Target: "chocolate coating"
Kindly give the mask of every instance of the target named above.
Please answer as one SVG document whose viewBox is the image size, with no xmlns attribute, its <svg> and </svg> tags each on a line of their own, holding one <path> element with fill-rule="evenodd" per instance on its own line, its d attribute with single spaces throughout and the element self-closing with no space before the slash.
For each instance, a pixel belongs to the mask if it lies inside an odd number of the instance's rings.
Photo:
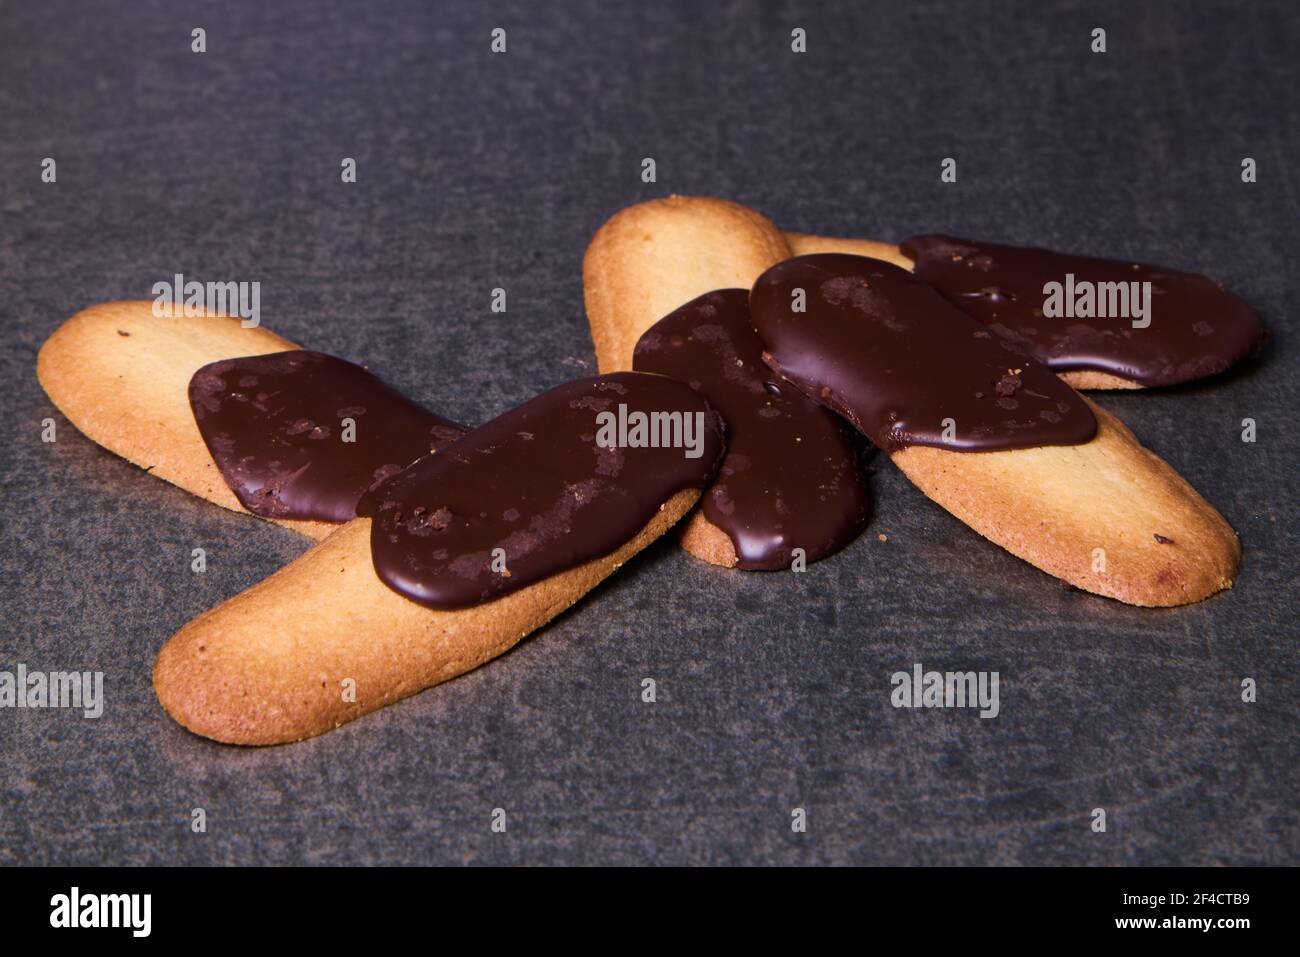
<svg viewBox="0 0 1300 957">
<path fill-rule="evenodd" d="M 634 537 L 675 493 L 687 488 L 704 488 L 713 477 L 724 451 L 722 420 L 690 386 L 665 377 L 631 371 L 572 381 L 541 394 L 383 482 L 363 498 L 357 514 L 373 517 L 371 548 L 376 574 L 392 589 L 418 603 L 434 608 L 455 608 L 482 603 L 610 553 Z M 601 412 L 616 414 L 620 404 L 630 413 L 684 413 L 702 425 L 700 457 L 688 458 L 681 447 L 602 447 L 597 444 Z M 504 571 L 493 569 L 495 549 L 503 549 Z"/>
<path fill-rule="evenodd" d="M 188 395 L 199 431 L 224 479 L 246 510 L 268 518 L 345 522 L 355 517 L 357 501 L 373 484 L 465 434 L 465 428 L 422 409 L 358 365 L 318 352 L 296 350 L 213 362 L 199 369 L 190 380 Z M 343 442 L 343 421 L 346 417 L 355 421 L 355 442 Z"/>
<path fill-rule="evenodd" d="M 869 499 L 861 460 L 862 444 L 835 416 L 774 375 L 762 361 L 763 344 L 750 323 L 747 290 L 731 289 L 710 292 L 676 309 L 644 333 L 635 347 L 635 369 L 671 376 L 699 391 L 721 414 L 727 426 L 727 450 L 717 477 L 702 498 L 701 508 L 709 521 L 729 535 L 743 569 L 772 570 L 791 567 L 791 549 L 801 547 L 810 562 L 834 553 L 854 539 L 868 521 Z"/>
<path fill-rule="evenodd" d="M 879 260 L 843 254 L 815 254 L 785 260 L 761 275 L 750 293 L 751 320 L 767 348 L 763 360 L 814 399 L 839 413 L 886 452 L 910 445 L 926 445 L 966 452 L 1086 442 L 1095 435 L 1097 421 L 1083 399 L 1041 363 L 1027 358 L 909 272 Z M 806 312 L 793 312 L 795 290 L 805 291 Z M 944 437 L 945 419 L 954 420 L 953 436 Z"/>
<path fill-rule="evenodd" d="M 992 244 L 927 234 L 903 240 L 901 251 L 915 261 L 914 273 L 940 291 L 951 303 L 987 325 L 1024 352 L 1058 371 L 1089 369 L 1110 373 L 1149 386 L 1169 385 L 1215 374 L 1258 352 L 1265 334 L 1259 318 L 1245 303 L 1205 276 L 1156 266 L 1064 254 L 1043 249 Z M 1075 283 L 1151 282 L 1150 325 L 1136 329 L 1126 318 L 1052 318 L 1043 315 L 1046 283 L 1065 283 L 1067 274 L 1073 274 Z"/>
</svg>

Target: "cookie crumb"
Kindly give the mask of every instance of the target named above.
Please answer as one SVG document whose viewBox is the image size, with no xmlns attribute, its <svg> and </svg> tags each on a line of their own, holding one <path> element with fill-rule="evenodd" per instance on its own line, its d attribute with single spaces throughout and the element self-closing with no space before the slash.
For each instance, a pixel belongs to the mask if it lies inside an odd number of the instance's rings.
<svg viewBox="0 0 1300 957">
<path fill-rule="evenodd" d="M 995 387 L 998 395 L 1005 397 L 1012 396 L 1022 386 L 1022 380 L 1017 373 L 1021 370 L 1012 371 L 1010 370 L 1000 378 Z"/>
<path fill-rule="evenodd" d="M 881 533 L 877 535 L 880 542 L 886 542 L 888 539 L 887 534 Z"/>
</svg>

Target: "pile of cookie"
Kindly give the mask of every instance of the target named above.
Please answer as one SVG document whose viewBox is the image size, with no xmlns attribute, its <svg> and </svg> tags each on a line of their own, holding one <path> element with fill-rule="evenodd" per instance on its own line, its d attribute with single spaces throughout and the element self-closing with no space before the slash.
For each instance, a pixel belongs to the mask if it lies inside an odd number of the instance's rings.
<svg viewBox="0 0 1300 957">
<path fill-rule="evenodd" d="M 55 405 L 91 440 L 208 501 L 288 526 L 320 542 L 278 573 L 186 624 L 158 653 L 153 685 L 167 713 L 193 732 L 228 743 L 272 745 L 312 736 L 480 665 L 547 623 L 674 524 L 687 551 L 716 565 L 756 570 L 801 567 L 843 549 L 869 521 L 866 451 L 877 447 L 926 494 L 985 537 L 1075 587 L 1139 606 L 1196 602 L 1232 584 L 1241 555 L 1236 535 L 1216 510 L 1114 417 L 1074 390 L 1161 386 L 1217 373 L 1257 353 L 1265 333 L 1251 309 L 1206 277 L 1159 268 L 929 235 L 894 244 L 784 233 L 756 211 L 720 199 L 674 196 L 622 209 L 596 232 L 582 264 L 586 305 L 601 375 L 563 384 L 472 430 L 409 401 L 362 367 L 222 316 L 157 316 L 152 302 L 115 302 L 88 308 L 60 325 L 39 352 L 38 377 Z M 1054 282 L 1110 298 L 1145 289 L 1145 318 L 1132 322 L 1057 316 L 1044 307 L 1044 290 Z M 669 443 L 602 443 L 596 422 L 616 408 L 621 416 L 702 423 L 689 455 Z"/>
</svg>

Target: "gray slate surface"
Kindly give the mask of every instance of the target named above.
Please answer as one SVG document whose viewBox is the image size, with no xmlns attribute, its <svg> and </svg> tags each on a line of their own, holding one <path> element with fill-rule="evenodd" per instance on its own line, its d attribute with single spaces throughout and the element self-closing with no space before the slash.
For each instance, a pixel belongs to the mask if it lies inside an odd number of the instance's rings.
<svg viewBox="0 0 1300 957">
<path fill-rule="evenodd" d="M 1 667 L 104 670 L 109 704 L 98 722 L 63 712 L 0 711 L 0 863 L 737 863 L 1232 864 L 1297 862 L 1295 492 L 1298 18 L 1295 4 L 802 4 L 336 4 L 0 3 L 0 326 L 5 330 Z M 1236 589 L 1195 607 L 1148 612 L 1070 590 L 980 538 L 923 497 L 886 461 L 876 462 L 874 520 L 860 542 L 802 575 L 745 575 L 702 565 L 664 541 L 550 627 L 490 666 L 306 744 L 266 750 L 229 749 L 189 735 L 161 712 L 148 683 L 155 651 L 186 620 L 266 576 L 305 548 L 306 540 L 189 497 L 92 445 L 55 413 L 33 377 L 37 347 L 64 317 L 97 300 L 142 297 L 169 275 L 261 281 L 264 324 L 307 345 L 364 362 L 407 393 L 454 418 L 479 422 L 548 386 L 595 369 L 581 303 L 580 258 L 588 235 L 619 206 L 672 191 L 722 195 L 755 205 L 788 227 L 889 239 L 933 229 L 1210 271 L 1258 307 L 1276 337 L 1264 360 L 1214 383 L 1099 399 L 1172 463 L 1239 529 L 1247 557 Z M 1002 715 L 893 710 L 888 675 L 913 665 L 1001 672 Z M 959 158 L 959 184 L 937 182 L 944 156 Z M 488 32 L 506 26 L 509 54 L 489 54 Z M 509 288 L 508 315 L 488 311 L 493 286 Z M 341 157 L 359 159 L 359 183 L 339 183 Z M 789 53 L 791 27 L 808 29 L 809 54 Z M 1089 53 L 1091 27 L 1108 28 L 1109 53 Z M 39 442 L 40 419 L 59 419 L 58 443 Z M 1258 160 L 1259 183 L 1239 182 L 1241 157 Z M 194 25 L 208 30 L 208 54 L 188 52 Z M 209 550 L 207 574 L 188 571 L 192 547 Z M 40 183 L 42 157 L 58 159 L 58 184 Z M 641 678 L 657 679 L 659 703 L 639 702 Z M 643 156 L 658 160 L 658 184 L 639 182 Z M 809 833 L 790 833 L 794 806 L 808 809 Z M 492 808 L 508 809 L 507 834 L 489 832 Z M 1091 833 L 1089 811 L 1107 808 L 1109 832 Z M 207 809 L 208 833 L 189 832 L 192 807 Z M 1239 700 L 1243 676 L 1259 681 L 1257 704 Z M 1258 443 L 1239 441 L 1243 417 L 1259 421 Z"/>
</svg>

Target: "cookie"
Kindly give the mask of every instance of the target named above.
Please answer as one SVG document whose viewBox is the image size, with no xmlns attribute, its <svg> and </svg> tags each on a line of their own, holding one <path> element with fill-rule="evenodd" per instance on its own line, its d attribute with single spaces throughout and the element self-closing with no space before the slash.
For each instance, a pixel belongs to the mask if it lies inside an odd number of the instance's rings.
<svg viewBox="0 0 1300 957">
<path fill-rule="evenodd" d="M 151 301 L 109 303 L 82 311 L 63 324 L 44 344 L 38 356 L 38 377 L 56 406 L 88 437 L 160 477 L 224 507 L 257 515 L 318 539 L 354 516 L 357 499 L 374 483 L 468 431 L 414 404 L 362 367 L 325 354 L 306 351 L 260 327 L 244 328 L 238 319 L 220 316 L 154 317 Z"/>
<path fill-rule="evenodd" d="M 878 260 L 838 252 L 796 257 L 774 266 L 755 283 L 750 296 L 750 318 L 767 347 L 764 360 L 790 383 L 844 416 L 893 460 L 922 491 L 990 540 L 1076 587 L 1138 605 L 1176 605 L 1197 601 L 1232 585 L 1241 551 L 1233 529 L 1173 469 L 1141 445 L 1119 421 L 1082 397 L 1038 361 L 1018 354 L 1012 346 L 906 270 Z"/>
<path fill-rule="evenodd" d="M 153 686 L 166 712 L 191 732 L 223 742 L 245 745 L 268 745 L 292 742 L 324 733 L 363 715 L 473 669 L 505 651 L 560 614 L 679 520 L 698 500 L 699 490 L 687 489 L 672 496 L 638 534 L 613 553 L 552 576 L 496 600 L 464 609 L 442 610 L 426 608 L 393 591 L 376 576 L 371 555 L 371 518 L 358 518 L 346 524 L 278 572 L 185 625 L 160 651 L 153 670 Z"/>
<path fill-rule="evenodd" d="M 1113 415 L 1085 398 L 1097 419 L 1097 434 L 1088 444 L 969 454 L 915 445 L 895 452 L 889 457 L 922 492 L 986 538 L 1038 568 L 1082 590 L 1139 606 L 1174 606 L 1194 603 L 1232 586 L 1242 557 L 1239 539 L 1226 520 L 1169 465 L 1149 450 Z"/>
<path fill-rule="evenodd" d="M 64 322 L 42 345 L 37 360 L 37 378 L 56 407 L 89 439 L 151 473 L 211 502 L 234 511 L 247 512 L 223 478 L 201 436 L 187 395 L 192 376 L 202 367 L 218 360 L 298 349 L 295 344 L 259 326 L 245 329 L 238 318 L 216 316 L 156 317 L 151 300 L 110 302 L 86 308 Z M 339 526 L 319 521 L 276 520 L 280 524 L 318 540 Z"/>
</svg>

